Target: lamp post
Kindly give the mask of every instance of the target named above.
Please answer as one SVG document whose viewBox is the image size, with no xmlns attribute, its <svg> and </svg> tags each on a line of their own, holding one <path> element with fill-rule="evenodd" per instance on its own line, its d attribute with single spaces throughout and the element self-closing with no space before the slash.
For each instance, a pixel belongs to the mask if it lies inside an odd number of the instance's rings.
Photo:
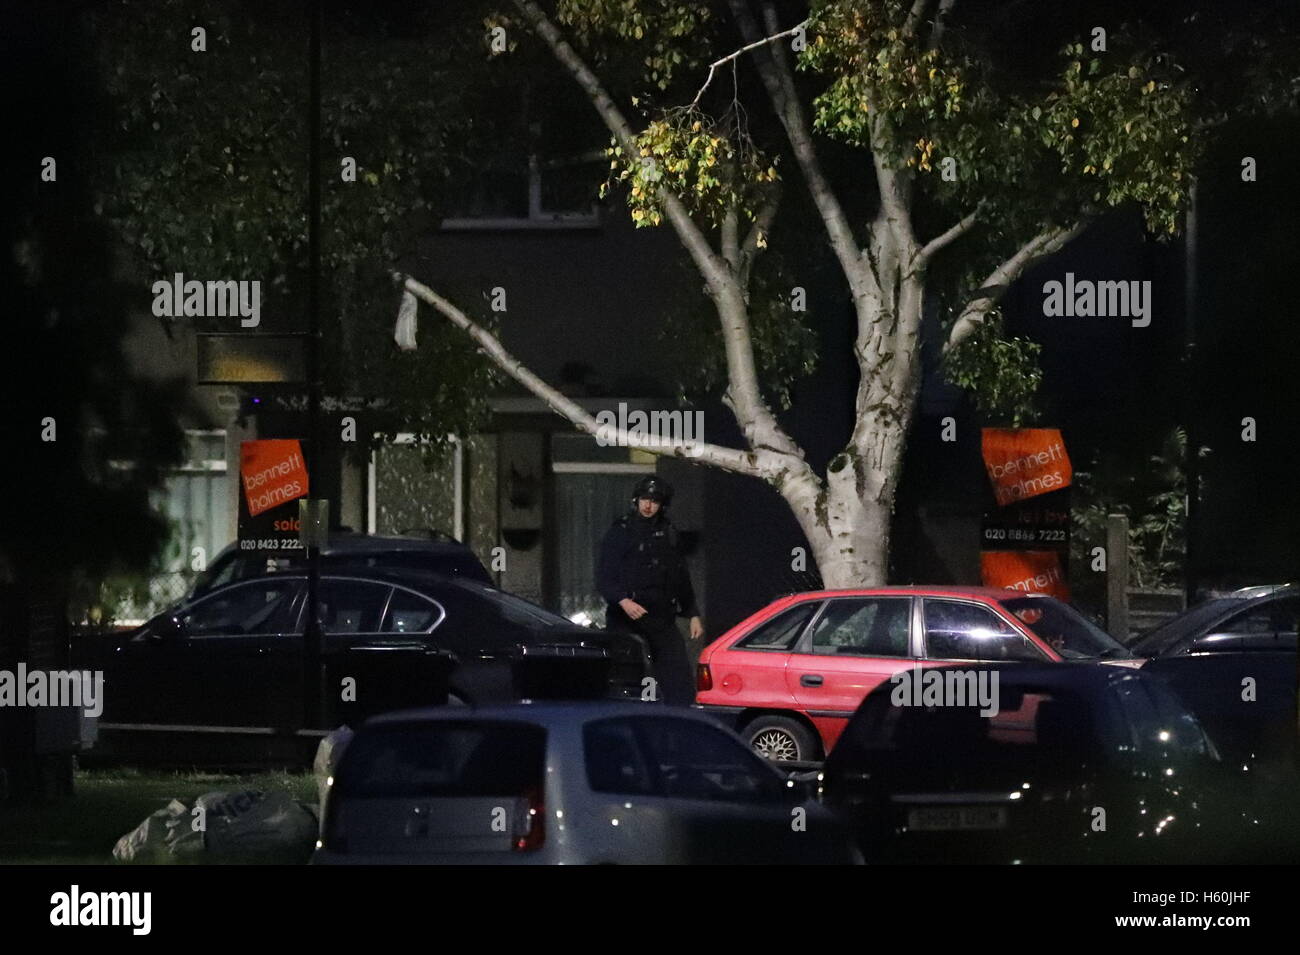
<svg viewBox="0 0 1300 955">
<path fill-rule="evenodd" d="M 320 87 L 321 25 L 319 0 L 307 0 L 307 13 L 309 21 L 309 129 L 308 250 L 309 265 L 308 284 L 308 336 L 307 341 L 308 429 L 318 471 L 323 454 L 320 425 L 321 388 L 319 302 L 320 258 Z M 303 645 L 303 692 L 304 726 L 324 727 L 325 719 L 322 680 L 323 636 L 319 619 L 319 600 L 320 552 L 318 535 L 313 533 L 305 540 L 307 556 L 307 599 Z"/>
</svg>

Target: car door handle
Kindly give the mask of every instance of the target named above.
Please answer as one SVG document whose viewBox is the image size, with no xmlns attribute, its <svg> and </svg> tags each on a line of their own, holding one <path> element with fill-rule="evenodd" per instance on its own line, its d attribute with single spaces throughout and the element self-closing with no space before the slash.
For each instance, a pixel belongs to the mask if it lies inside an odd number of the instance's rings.
<svg viewBox="0 0 1300 955">
<path fill-rule="evenodd" d="M 819 674 L 805 674 L 800 677 L 800 685 L 807 687 L 818 687 L 823 685 L 824 681 L 824 677 Z"/>
</svg>

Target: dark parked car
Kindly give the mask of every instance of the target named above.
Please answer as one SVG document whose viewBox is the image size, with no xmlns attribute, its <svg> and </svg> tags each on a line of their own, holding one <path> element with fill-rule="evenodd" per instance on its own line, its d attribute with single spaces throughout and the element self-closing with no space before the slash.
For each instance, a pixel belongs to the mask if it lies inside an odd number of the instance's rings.
<svg viewBox="0 0 1300 955">
<path fill-rule="evenodd" d="M 1296 818 L 1295 805 L 1300 788 L 1300 754 L 1297 743 L 1297 657 L 1294 652 L 1259 651 L 1198 653 L 1158 657 L 1147 664 L 1143 672 L 1163 679 L 1190 708 L 1212 738 L 1226 765 L 1236 773 L 1235 796 L 1251 823 L 1237 844 L 1243 859 L 1254 861 L 1300 861 L 1300 819 Z"/>
<path fill-rule="evenodd" d="M 1265 588 L 1265 594 L 1252 596 L 1247 592 L 1207 600 L 1141 636 L 1130 644 L 1130 649 L 1139 656 L 1152 657 L 1226 652 L 1286 651 L 1295 654 L 1297 647 L 1297 632 L 1300 625 L 1300 593 L 1294 585 Z"/>
<path fill-rule="evenodd" d="M 893 705 L 891 685 L 868 695 L 824 764 L 824 801 L 855 824 L 866 863 L 931 862 L 1005 863 L 1210 861 L 1218 850 L 1231 849 L 1240 811 L 1222 796 L 1231 778 L 1196 718 L 1161 680 L 1134 669 L 1082 664 L 948 667 L 932 672 L 997 671 L 999 700 L 997 715 L 982 717 L 977 707 Z"/>
<path fill-rule="evenodd" d="M 325 633 L 326 700 L 333 706 L 327 726 L 353 722 L 369 714 L 406 706 L 456 702 L 506 702 L 523 698 L 639 698 L 646 665 L 645 646 L 638 638 L 582 628 L 529 602 L 473 580 L 409 571 L 375 569 L 366 572 L 328 573 L 320 581 L 320 617 Z M 299 720 L 306 576 L 290 571 L 227 584 L 155 618 L 127 635 L 110 635 L 83 645 L 81 665 L 105 670 L 105 723 L 262 727 L 292 726 Z M 346 698 L 344 679 L 352 678 L 352 699 Z"/>
<path fill-rule="evenodd" d="M 336 531 L 321 548 L 321 566 L 324 571 L 344 569 L 359 570 L 376 568 L 418 570 L 450 577 L 464 577 L 488 584 L 495 583 L 473 551 L 455 539 L 443 535 L 381 536 Z M 301 571 L 306 567 L 305 551 L 299 548 L 270 553 L 263 551 L 242 551 L 237 540 L 221 551 L 200 576 L 185 598 L 190 601 L 226 584 L 262 576 L 270 572 Z"/>
</svg>

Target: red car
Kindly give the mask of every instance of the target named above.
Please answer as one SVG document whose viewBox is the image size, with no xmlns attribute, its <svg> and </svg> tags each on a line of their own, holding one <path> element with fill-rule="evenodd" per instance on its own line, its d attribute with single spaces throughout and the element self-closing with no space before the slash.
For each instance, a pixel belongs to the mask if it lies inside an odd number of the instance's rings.
<svg viewBox="0 0 1300 955">
<path fill-rule="evenodd" d="M 969 662 L 1100 660 L 1138 664 L 1131 652 L 1066 604 L 1048 596 L 995 588 L 898 586 L 871 589 L 805 592 L 780 598 L 725 633 L 702 652 L 698 667 L 696 704 L 738 731 L 759 754 L 781 761 L 814 761 L 828 753 L 865 695 L 894 674 L 913 667 Z"/>
</svg>

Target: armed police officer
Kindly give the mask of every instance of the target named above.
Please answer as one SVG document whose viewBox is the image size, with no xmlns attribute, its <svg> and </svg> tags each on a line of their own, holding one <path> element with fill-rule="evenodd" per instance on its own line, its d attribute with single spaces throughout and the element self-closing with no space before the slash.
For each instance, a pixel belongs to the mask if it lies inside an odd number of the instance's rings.
<svg viewBox="0 0 1300 955">
<path fill-rule="evenodd" d="M 689 618 L 691 640 L 698 640 L 704 633 L 687 568 L 678 548 L 677 533 L 665 515 L 673 493 L 670 484 L 656 476 L 647 476 L 636 485 L 629 512 L 617 519 L 602 539 L 597 570 L 597 588 L 607 602 L 607 627 L 632 632 L 646 639 L 652 659 L 657 686 L 656 698 L 671 704 L 688 705 L 694 701 L 694 669 L 674 620 L 677 615 Z"/>
</svg>

